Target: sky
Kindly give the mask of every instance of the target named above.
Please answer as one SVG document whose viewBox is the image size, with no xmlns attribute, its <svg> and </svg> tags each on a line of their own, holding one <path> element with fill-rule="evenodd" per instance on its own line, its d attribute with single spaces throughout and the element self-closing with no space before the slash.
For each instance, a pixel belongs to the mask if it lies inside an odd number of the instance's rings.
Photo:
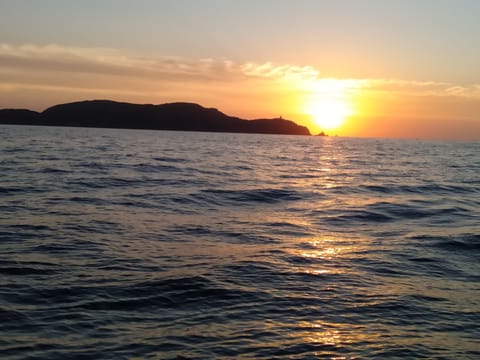
<svg viewBox="0 0 480 360">
<path fill-rule="evenodd" d="M 321 131 L 342 136 L 480 140 L 480 1 L 474 0 L 214 0 L 85 0 L 79 1 L 57 0 L 0 0 L 0 108 L 25 108 L 40 110 L 59 103 L 91 99 L 109 99 L 128 102 L 157 104 L 178 101 L 195 102 L 207 107 L 214 107 L 229 115 L 250 119 L 283 116 L 309 128 L 313 134 Z"/>
</svg>

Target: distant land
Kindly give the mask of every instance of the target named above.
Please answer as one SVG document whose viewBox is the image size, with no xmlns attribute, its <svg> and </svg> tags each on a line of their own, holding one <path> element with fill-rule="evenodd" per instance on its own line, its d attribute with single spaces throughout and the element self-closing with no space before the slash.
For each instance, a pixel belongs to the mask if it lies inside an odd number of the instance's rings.
<svg viewBox="0 0 480 360">
<path fill-rule="evenodd" d="M 56 126 L 109 128 L 140 129 L 220 132 L 302 135 L 311 135 L 307 127 L 301 126 L 290 120 L 280 118 L 247 120 L 226 115 L 215 108 L 206 108 L 194 103 L 179 102 L 158 105 L 125 103 L 106 100 L 92 100 L 62 104 L 53 106 L 42 112 L 37 112 L 24 109 L 0 109 L 0 124 Z"/>
</svg>

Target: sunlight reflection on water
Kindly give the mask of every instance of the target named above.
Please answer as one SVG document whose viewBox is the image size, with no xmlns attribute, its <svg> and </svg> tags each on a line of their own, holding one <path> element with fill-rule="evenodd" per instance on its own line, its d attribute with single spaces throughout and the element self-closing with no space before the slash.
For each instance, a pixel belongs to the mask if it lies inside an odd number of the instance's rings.
<svg viewBox="0 0 480 360">
<path fill-rule="evenodd" d="M 157 358 L 227 359 L 234 358 L 303 359 L 313 358 L 478 358 L 479 315 L 478 256 L 480 227 L 478 188 L 480 171 L 479 144 L 428 143 L 409 141 L 276 136 L 79 129 L 0 127 L 1 210 L 0 215 L 0 316 L 0 351 L 6 358 L 21 359 L 28 357 L 62 359 L 74 353 L 80 357 Z"/>
</svg>

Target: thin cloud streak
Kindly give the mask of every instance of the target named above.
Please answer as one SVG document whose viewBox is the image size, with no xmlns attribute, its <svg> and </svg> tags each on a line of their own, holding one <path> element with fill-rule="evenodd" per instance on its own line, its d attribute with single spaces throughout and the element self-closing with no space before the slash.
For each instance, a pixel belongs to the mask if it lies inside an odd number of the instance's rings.
<svg viewBox="0 0 480 360">
<path fill-rule="evenodd" d="M 84 73 L 123 76 L 131 76 L 167 80 L 216 81 L 224 80 L 226 75 L 230 75 L 227 80 L 235 80 L 242 72 L 239 65 L 227 60 L 202 59 L 198 60 L 191 60 L 174 57 L 138 57 L 127 55 L 112 49 L 92 49 L 60 47 L 56 45 L 40 46 L 29 45 L 21 46 L 13 46 L 3 43 L 0 47 L 0 68 L 33 70 L 57 72 Z"/>
<path fill-rule="evenodd" d="M 480 84 L 470 84 L 466 85 L 429 81 L 413 81 L 397 79 L 334 79 L 323 77 L 320 71 L 311 66 L 302 66 L 287 64 L 261 63 L 249 62 L 241 64 L 227 59 L 213 59 L 209 58 L 196 60 L 174 57 L 144 57 L 130 55 L 115 49 L 68 47 L 56 45 L 13 45 L 0 43 L 0 74 L 4 80 L 0 82 L 0 90 L 29 87 L 42 89 L 63 88 L 73 92 L 77 89 L 94 94 L 111 92 L 115 94 L 138 94 L 152 93 L 153 88 L 165 91 L 169 86 L 178 88 L 199 87 L 206 88 L 210 85 L 213 89 L 228 86 L 240 86 L 245 83 L 259 84 L 258 88 L 254 87 L 253 92 L 267 89 L 270 83 L 270 92 L 275 93 L 274 85 L 300 93 L 332 91 L 337 85 L 340 91 L 390 93 L 415 96 L 444 96 L 480 99 Z M 84 77 L 80 88 L 76 82 L 79 75 Z M 98 77 L 105 77 L 104 81 L 98 81 L 100 88 L 96 88 Z M 123 83 L 123 90 L 117 90 Z M 19 80 L 16 85 L 15 74 Z M 30 78 L 31 83 L 25 83 Z"/>
<path fill-rule="evenodd" d="M 446 82 L 422 81 L 411 81 L 396 79 L 367 79 L 369 90 L 381 92 L 394 92 L 406 95 L 421 96 L 451 96 L 471 98 L 480 98 L 480 84 L 458 85 Z"/>
</svg>

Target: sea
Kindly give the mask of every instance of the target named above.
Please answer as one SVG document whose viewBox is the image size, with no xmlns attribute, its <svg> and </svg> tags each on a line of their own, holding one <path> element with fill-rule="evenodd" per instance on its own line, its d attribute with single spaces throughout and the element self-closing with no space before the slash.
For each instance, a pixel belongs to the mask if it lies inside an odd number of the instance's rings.
<svg viewBox="0 0 480 360">
<path fill-rule="evenodd" d="M 1 125 L 0 131 L 0 359 L 480 359 L 480 143 L 438 141 L 132 130 Z"/>
</svg>

